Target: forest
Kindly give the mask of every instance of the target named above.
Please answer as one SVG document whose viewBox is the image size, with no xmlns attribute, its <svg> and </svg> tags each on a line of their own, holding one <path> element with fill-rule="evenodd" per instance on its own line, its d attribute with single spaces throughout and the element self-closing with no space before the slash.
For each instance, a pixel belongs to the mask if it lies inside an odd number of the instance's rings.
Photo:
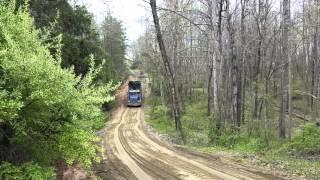
<svg viewBox="0 0 320 180">
<path fill-rule="evenodd" d="M 118 86 L 118 82 L 126 78 L 125 35 L 122 23 L 110 14 L 106 15 L 102 24 L 98 26 L 94 23 L 93 15 L 83 6 L 70 3 L 66 0 L 54 1 L 46 1 L 38 0 L 22 1 L 0 1 L 0 117 L 0 179 L 56 179 L 56 167 L 60 167 L 64 164 L 68 165 L 79 164 L 88 171 L 92 168 L 92 163 L 99 160 L 96 154 L 101 148 L 97 145 L 98 139 L 95 133 L 102 128 L 107 120 L 108 112 L 101 109 L 108 110 L 114 101 L 113 93 Z"/>
<path fill-rule="evenodd" d="M 316 0 L 133 0 L 127 2 L 120 0 L 85 1 L 90 4 L 116 2 L 124 9 L 116 15 L 109 9 L 105 11 L 101 22 L 97 22 L 96 15 L 82 0 L 0 0 L 0 179 L 45 179 L 221 179 L 320 179 L 320 1 Z M 122 14 L 139 15 L 137 7 L 132 6 L 132 1 L 147 12 L 142 21 L 144 31 L 139 32 L 139 37 L 128 44 L 128 28 L 136 29 L 124 23 Z M 139 88 L 130 94 L 130 81 L 139 81 Z M 128 107 L 131 99 L 139 101 L 139 107 Z M 130 4 L 130 13 L 124 6 Z"/>
<path fill-rule="evenodd" d="M 168 135 L 171 141 L 207 151 L 219 147 L 226 150 L 253 152 L 277 161 L 282 159 L 293 169 L 301 168 L 306 170 L 304 173 L 314 177 L 307 168 L 315 169 L 319 168 L 320 137 L 319 108 L 319 41 L 320 5 L 318 1 L 308 0 L 285 0 L 281 1 L 263 0 L 241 0 L 237 1 L 227 0 L 167 0 L 156 4 L 156 0 L 150 0 L 153 17 L 149 19 L 144 35 L 139 38 L 135 45 L 135 58 L 151 78 L 152 96 L 149 100 L 150 108 L 150 115 L 149 124 L 161 132 Z"/>
</svg>

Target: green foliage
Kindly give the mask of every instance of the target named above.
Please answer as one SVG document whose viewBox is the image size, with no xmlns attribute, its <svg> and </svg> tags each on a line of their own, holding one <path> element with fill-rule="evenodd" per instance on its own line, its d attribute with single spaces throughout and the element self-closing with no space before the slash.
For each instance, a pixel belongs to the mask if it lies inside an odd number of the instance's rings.
<svg viewBox="0 0 320 180">
<path fill-rule="evenodd" d="M 85 6 L 75 5 L 73 8 L 67 0 L 53 1 L 33 0 L 16 0 L 16 6 L 20 7 L 27 3 L 29 4 L 29 8 L 34 19 L 35 26 L 43 32 L 42 36 L 45 36 L 45 43 L 50 44 L 55 44 L 55 37 L 61 35 L 61 42 L 62 44 L 61 49 L 57 49 L 52 46 L 48 48 L 53 56 L 57 50 L 61 50 L 61 59 L 62 63 L 61 66 L 65 68 L 73 67 L 76 75 L 85 75 L 89 69 L 89 57 L 91 53 L 96 57 L 95 64 L 102 65 L 102 59 L 105 59 L 104 68 L 96 78 L 96 81 L 100 81 L 104 83 L 116 78 L 114 69 L 112 67 L 111 58 L 103 48 L 98 29 L 94 22 L 93 15 L 89 13 Z"/>
<path fill-rule="evenodd" d="M 61 152 L 61 157 L 65 159 L 68 165 L 72 165 L 74 162 L 78 161 L 82 163 L 83 167 L 87 168 L 89 170 L 92 164 L 92 160 L 96 162 L 100 160 L 96 154 L 97 149 L 98 151 L 98 146 L 94 145 L 99 140 L 94 134 L 81 129 L 79 129 L 71 126 L 65 128 L 63 133 L 59 136 L 57 140 L 58 144 L 59 144 L 56 151 Z"/>
<path fill-rule="evenodd" d="M 3 101 L 0 101 L 0 123 L 2 119 L 13 119 L 17 117 L 18 115 L 18 110 L 22 107 L 22 103 L 18 101 L 20 95 L 14 92 L 10 93 L 6 91 L 0 91 L 0 99 Z"/>
<path fill-rule="evenodd" d="M 309 155 L 316 155 L 314 154 L 320 155 L 320 128 L 314 124 L 313 124 L 309 123 L 311 124 L 306 124 L 301 133 L 295 137 L 294 138 L 291 142 L 286 145 L 287 146 L 287 150 L 291 152 L 292 154 Z"/>
<path fill-rule="evenodd" d="M 284 169 L 288 171 L 314 179 L 319 179 L 319 170 L 320 164 L 318 160 L 312 161 L 299 158 L 294 158 L 288 154 L 288 151 L 296 154 L 298 152 L 303 155 L 307 153 L 312 153 L 318 157 L 315 153 L 319 153 L 319 136 L 320 138 L 319 130 L 320 128 L 310 124 L 304 128 L 304 134 L 300 134 L 293 139 L 292 142 L 283 143 L 277 139 L 269 139 L 268 144 L 263 137 L 249 137 L 242 127 L 239 132 L 232 132 L 231 127 L 223 126 L 218 132 L 215 126 L 215 118 L 214 114 L 207 119 L 205 108 L 206 101 L 205 97 L 197 96 L 186 103 L 186 111 L 182 118 L 183 120 L 183 127 L 187 135 L 187 146 L 200 150 L 208 152 L 224 151 L 225 152 L 237 152 L 237 158 L 240 152 L 245 157 L 253 157 L 257 158 L 255 154 L 259 155 L 259 159 L 255 161 L 263 163 L 262 165 L 270 164 L 279 169 Z M 163 105 L 160 98 L 153 96 L 148 100 L 148 104 L 151 108 L 147 114 L 151 117 L 147 117 L 147 121 L 150 125 L 161 133 L 169 135 L 169 139 L 176 143 L 180 143 L 179 136 L 175 133 L 174 122 L 165 112 L 169 109 Z M 206 125 L 207 121 L 209 121 L 207 127 Z"/>
<path fill-rule="evenodd" d="M 216 126 L 216 117 L 214 113 L 212 113 L 210 117 L 209 115 L 209 124 L 208 128 L 209 128 L 208 136 L 209 142 L 207 143 L 211 144 L 215 144 L 217 142 L 218 138 L 219 138 L 218 133 Z"/>
<path fill-rule="evenodd" d="M 42 167 L 35 163 L 27 163 L 20 166 L 15 166 L 9 163 L 5 162 L 3 162 L 0 166 L 0 179 L 7 179 L 24 180 L 43 179 L 54 179 L 55 175 L 53 168 L 47 167 Z"/>
<path fill-rule="evenodd" d="M 225 125 L 223 126 L 218 130 L 216 126 L 216 119 L 215 114 L 212 114 L 209 118 L 209 129 L 208 131 L 209 145 L 213 146 L 219 146 L 225 148 L 231 149 L 235 148 L 238 144 L 240 144 L 247 139 L 246 137 L 241 135 L 240 132 L 234 131 L 231 126 L 227 126 Z"/>
<path fill-rule="evenodd" d="M 166 106 L 161 103 L 161 98 L 159 97 L 152 97 L 147 100 L 147 104 L 151 105 L 150 106 L 149 113 L 149 118 L 147 118 L 147 120 L 152 127 L 157 129 L 158 130 L 162 133 L 169 134 L 173 133 L 175 131 L 174 126 L 174 121 L 171 120 L 168 116 L 168 110 L 169 110 Z"/>
<path fill-rule="evenodd" d="M 185 132 L 187 142 L 191 144 L 200 145 L 204 145 L 208 143 L 208 130 L 209 120 L 207 116 L 206 99 L 206 97 L 202 94 L 197 96 L 197 98 L 191 98 L 191 99 L 187 105 L 186 104 L 185 112 L 181 118 L 184 132 Z"/>
<path fill-rule="evenodd" d="M 267 146 L 264 140 L 260 138 L 256 138 L 250 137 L 243 135 L 244 136 L 240 136 L 236 141 L 234 149 L 239 150 L 237 151 L 248 152 L 252 152 L 263 153 L 267 148 Z"/>
<path fill-rule="evenodd" d="M 97 146 L 93 145 L 97 139 L 94 132 L 97 128 L 96 123 L 100 124 L 106 120 L 105 114 L 100 110 L 103 103 L 110 102 L 115 98 L 110 94 L 117 87 L 111 84 L 97 86 L 94 82 L 104 64 L 102 63 L 97 67 L 94 62 L 95 61 L 93 55 L 87 58 L 88 64 L 88 69 L 86 75 L 80 77 L 75 74 L 72 68 L 68 69 L 62 69 L 59 63 L 59 51 L 55 52 L 55 57 L 58 59 L 54 59 L 50 52 L 48 47 L 39 39 L 39 32 L 33 27 L 32 19 L 27 12 L 23 10 L 15 11 L 14 9 L 0 3 L 0 72 L 1 76 L 0 83 L 0 125 L 4 124 L 12 129 L 13 133 L 7 133 L 5 129 L 0 129 L 1 134 L 10 140 L 10 144 L 25 152 L 30 155 L 30 159 L 34 160 L 42 166 L 49 166 L 55 160 L 62 157 L 70 164 L 78 162 L 88 169 L 91 164 L 92 160 L 97 160 L 96 157 Z M 40 167 L 36 164 L 17 167 L 6 165 L 8 171 L 16 172 L 24 177 L 29 178 L 25 174 L 30 173 L 31 179 L 39 179 L 36 177 L 46 176 L 38 173 Z M 2 144 L 1 137 L 0 139 L 0 145 Z M 2 160 L 7 157 L 0 157 Z"/>
<path fill-rule="evenodd" d="M 230 131 L 223 129 L 221 130 L 220 131 L 220 135 L 219 135 L 215 144 L 223 147 L 232 148 L 236 145 L 235 144 L 239 142 L 239 138 L 240 138 L 238 133 L 234 132 L 235 133 L 230 133 Z"/>
<path fill-rule="evenodd" d="M 186 106 L 185 113 L 181 118 L 183 126 L 184 135 L 186 136 L 186 139 L 189 144 L 199 145 L 203 145 L 208 143 L 208 121 L 206 115 L 206 111 L 204 107 L 205 106 L 203 101 L 197 101 L 194 99 L 189 102 L 190 103 Z M 175 142 L 179 144 L 183 143 L 181 136 L 175 129 L 175 125 L 174 121 L 170 115 L 169 108 L 164 104 L 162 99 L 158 96 L 154 96 L 149 98 L 147 104 L 151 107 L 148 113 L 150 117 L 146 119 L 150 125 L 162 133 L 170 136 L 170 140 Z M 200 97 L 204 99 L 204 96 Z"/>
<path fill-rule="evenodd" d="M 200 95 L 202 96 L 198 96 L 196 99 L 192 99 L 186 106 L 184 115 L 182 117 L 182 121 L 185 126 L 194 131 L 203 131 L 204 129 L 208 129 L 208 122 L 207 111 L 206 98 L 204 95 Z"/>
<path fill-rule="evenodd" d="M 102 47 L 105 52 L 107 52 L 111 59 L 112 60 L 113 68 L 116 69 L 115 73 L 117 78 L 121 79 L 121 80 L 127 77 L 128 70 L 127 68 L 125 54 L 126 56 L 126 47 L 125 40 L 126 42 L 125 32 L 123 27 L 122 22 L 117 19 L 110 14 L 108 14 L 105 18 L 103 22 L 102 21 L 101 30 L 103 39 L 102 42 Z"/>
<path fill-rule="evenodd" d="M 308 124 L 304 127 L 304 131 L 299 134 L 290 142 L 283 142 L 273 136 L 268 137 L 268 142 L 263 135 L 264 130 L 258 129 L 254 130 L 260 133 L 249 136 L 246 127 L 249 125 L 243 125 L 239 132 L 233 131 L 231 126 L 222 126 L 218 132 L 215 125 L 216 118 L 214 114 L 207 118 L 206 109 L 206 97 L 200 93 L 186 101 L 186 108 L 182 117 L 184 130 L 187 136 L 187 146 L 199 150 L 210 152 L 222 151 L 226 152 L 236 152 L 238 157 L 239 153 L 248 158 L 256 157 L 258 162 L 264 166 L 268 164 L 280 169 L 284 169 L 288 171 L 314 179 L 319 179 L 319 170 L 320 164 L 318 160 L 320 149 L 320 128 L 313 124 Z M 175 133 L 174 122 L 166 113 L 169 108 L 162 104 L 160 97 L 154 96 L 148 101 L 148 105 L 151 106 L 151 110 L 146 114 L 150 116 L 147 121 L 150 125 L 161 133 L 169 135 L 169 140 L 179 144 L 178 137 Z M 256 123 L 255 127 L 260 127 L 260 122 L 252 122 L 250 121 L 246 123 Z M 307 160 L 302 157 L 315 158 L 315 160 Z M 298 158 L 291 155 L 298 155 Z"/>
</svg>

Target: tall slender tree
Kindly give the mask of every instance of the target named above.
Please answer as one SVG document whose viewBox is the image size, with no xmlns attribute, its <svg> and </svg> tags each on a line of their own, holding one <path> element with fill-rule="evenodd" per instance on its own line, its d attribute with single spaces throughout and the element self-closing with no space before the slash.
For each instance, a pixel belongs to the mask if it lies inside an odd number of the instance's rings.
<svg viewBox="0 0 320 180">
<path fill-rule="evenodd" d="M 164 43 L 157 12 L 157 9 L 156 0 L 150 0 L 150 4 L 152 11 L 153 19 L 156 31 L 157 37 L 158 42 L 162 58 L 163 63 L 166 71 L 168 74 L 170 83 L 171 93 L 173 97 L 173 107 L 175 123 L 176 129 L 181 133 L 182 137 L 184 140 L 184 136 L 182 131 L 181 116 L 181 111 L 179 103 L 179 97 L 177 88 L 176 83 L 176 79 L 175 79 L 171 64 L 170 63 L 169 58 L 167 54 L 166 48 Z"/>
<path fill-rule="evenodd" d="M 281 61 L 282 65 L 281 70 L 281 96 L 280 107 L 279 128 L 279 137 L 284 139 L 286 136 L 286 114 L 288 106 L 288 98 L 289 100 L 288 93 L 288 87 L 289 83 L 288 78 L 289 78 L 288 74 L 289 54 L 289 38 L 290 18 L 290 0 L 283 0 L 283 10 L 282 39 L 282 52 Z"/>
</svg>

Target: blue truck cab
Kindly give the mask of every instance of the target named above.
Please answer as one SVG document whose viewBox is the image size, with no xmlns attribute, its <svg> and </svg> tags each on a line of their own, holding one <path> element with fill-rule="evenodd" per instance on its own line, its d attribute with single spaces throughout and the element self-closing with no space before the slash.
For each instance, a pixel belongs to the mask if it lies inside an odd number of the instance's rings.
<svg viewBox="0 0 320 180">
<path fill-rule="evenodd" d="M 127 106 L 136 106 L 138 107 L 142 105 L 142 95 L 141 82 L 139 81 L 129 81 L 128 86 L 128 97 Z"/>
</svg>

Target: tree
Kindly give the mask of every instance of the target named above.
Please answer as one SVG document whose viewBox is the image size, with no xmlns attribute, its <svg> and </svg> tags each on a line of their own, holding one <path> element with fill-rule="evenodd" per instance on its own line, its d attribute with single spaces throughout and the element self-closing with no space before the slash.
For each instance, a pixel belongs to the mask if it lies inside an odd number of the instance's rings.
<svg viewBox="0 0 320 180">
<path fill-rule="evenodd" d="M 93 144 L 97 139 L 94 132 L 104 124 L 105 115 L 101 110 L 101 104 L 114 100 L 110 93 L 116 88 L 110 84 L 98 86 L 93 81 L 103 66 L 101 65 L 96 69 L 92 55 L 89 59 L 89 68 L 85 77 L 77 76 L 72 69 L 64 69 L 60 67 L 61 49 L 56 49 L 55 57 L 51 55 L 49 49 L 54 47 L 45 45 L 40 38 L 39 31 L 34 28 L 32 19 L 26 9 L 16 11 L 13 3 L 7 4 L 0 3 L 0 26 L 4 28 L 0 32 L 0 77 L 0 162 L 6 161 L 17 166 L 17 171 L 24 171 L 25 166 L 37 169 L 34 173 L 43 172 L 43 176 L 35 178 L 46 179 L 53 174 L 52 164 L 59 159 L 63 159 L 70 165 L 75 162 L 79 162 L 89 170 L 93 159 L 97 161 L 96 154 L 97 147 Z M 1 172 L 14 168 L 3 162 L 0 166 Z M 31 177 L 22 173 L 23 177 Z"/>
<path fill-rule="evenodd" d="M 288 78 L 289 78 L 288 70 L 289 58 L 289 44 L 288 40 L 289 36 L 290 16 L 290 0 L 283 0 L 283 20 L 282 37 L 283 35 L 282 44 L 282 58 L 281 79 L 281 92 L 282 90 L 281 96 L 281 100 L 279 124 L 279 137 L 284 139 L 286 136 L 286 131 L 285 114 L 287 110 L 288 100 L 289 99 L 288 94 L 288 90 L 289 82 Z"/>
<path fill-rule="evenodd" d="M 271 136 L 277 132 L 281 138 L 291 138 L 291 131 L 293 131 L 295 116 L 315 120 L 320 118 L 317 109 L 319 105 L 319 93 L 318 88 L 320 84 L 318 52 L 319 48 L 318 26 L 319 22 L 319 1 L 304 1 L 303 6 L 296 6 L 291 19 L 290 9 L 291 1 L 283 1 L 280 10 L 275 1 L 265 0 L 242 0 L 236 3 L 226 0 L 181 1 L 177 0 L 172 1 L 166 0 L 161 7 L 158 7 L 163 42 L 166 48 L 169 63 L 172 67 L 173 74 L 177 88 L 182 116 L 189 99 L 197 99 L 200 91 L 206 98 L 208 120 L 213 118 L 210 128 L 217 136 L 223 131 L 234 134 L 244 131 L 250 136 L 261 137 L 268 143 Z M 163 96 L 167 105 L 172 106 L 173 102 L 171 90 L 172 85 L 157 86 Z M 165 65 L 152 71 L 153 77 L 160 76 L 162 80 L 170 78 Z M 145 48 L 141 53 L 159 57 L 161 53 L 153 48 Z M 148 36 L 143 37 L 154 38 L 155 30 L 148 27 Z M 152 62 L 144 61 L 146 67 L 152 67 L 158 60 Z M 152 40 L 147 47 L 156 47 L 155 42 Z"/>
<path fill-rule="evenodd" d="M 53 1 L 33 0 L 29 1 L 19 0 L 16 3 L 17 8 L 23 6 L 25 2 L 28 2 L 31 15 L 34 19 L 35 26 L 46 34 L 45 43 L 50 43 L 54 46 L 55 37 L 62 34 L 62 62 L 61 66 L 64 68 L 74 67 L 76 74 L 84 76 L 88 72 L 89 66 L 89 55 L 92 54 L 95 56 L 95 64 L 98 65 L 102 64 L 102 59 L 105 59 L 104 69 L 97 78 L 101 82 L 105 83 L 112 79 L 116 79 L 114 70 L 112 69 L 111 58 L 102 47 L 102 42 L 100 38 L 99 30 L 93 19 L 93 15 L 83 6 L 77 5 L 71 6 L 67 0 Z M 54 49 L 50 49 L 51 54 L 55 55 Z M 115 42 L 116 45 L 124 42 Z"/>
<path fill-rule="evenodd" d="M 109 12 L 108 14 L 103 21 L 100 29 L 102 38 L 102 49 L 110 56 L 112 65 L 116 69 L 116 77 L 122 80 L 122 79 L 126 78 L 127 73 L 126 64 L 126 57 L 125 59 L 126 47 L 125 41 L 126 39 L 124 29 L 122 23 L 111 15 Z"/>
<path fill-rule="evenodd" d="M 156 0 L 150 0 L 150 4 L 152 11 L 153 18 L 155 27 L 160 50 L 165 70 L 169 77 L 170 85 L 172 92 L 171 91 L 173 102 L 173 106 L 174 116 L 176 128 L 181 134 L 183 139 L 184 139 L 182 130 L 182 126 L 180 118 L 181 112 L 181 111 L 179 103 L 179 98 L 175 79 L 169 59 L 167 54 L 162 35 L 158 16 L 157 11 Z"/>
</svg>

